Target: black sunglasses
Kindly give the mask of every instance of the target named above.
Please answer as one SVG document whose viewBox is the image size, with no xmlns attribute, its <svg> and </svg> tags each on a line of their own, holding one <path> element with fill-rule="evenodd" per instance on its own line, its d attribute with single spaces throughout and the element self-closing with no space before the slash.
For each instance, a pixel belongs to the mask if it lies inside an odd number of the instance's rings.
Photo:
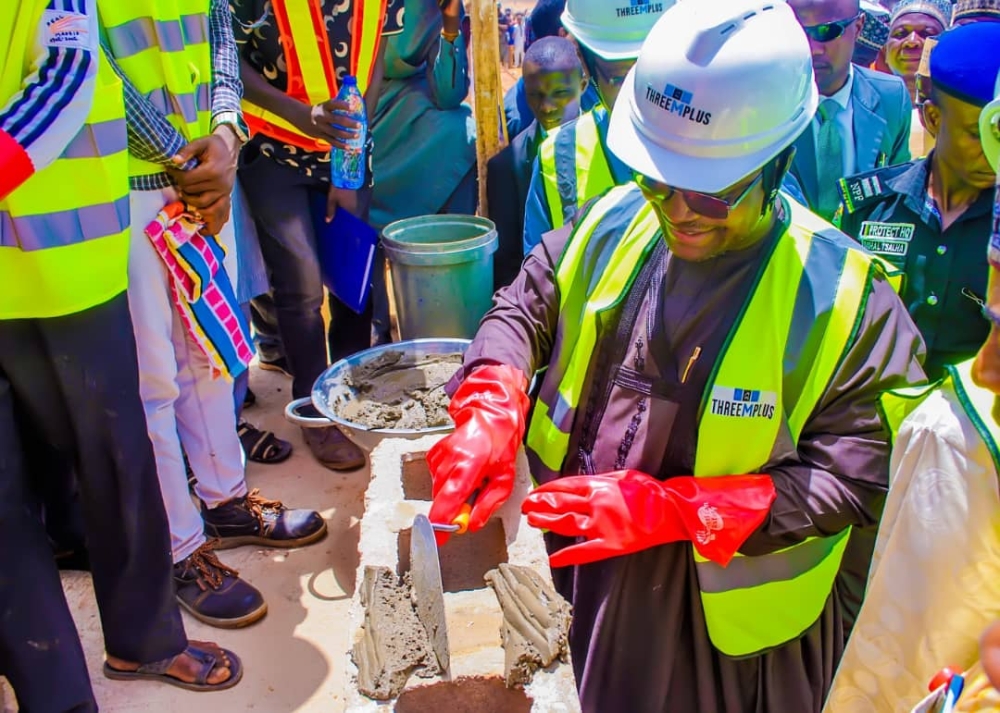
<svg viewBox="0 0 1000 713">
<path fill-rule="evenodd" d="M 763 170 L 755 178 L 734 197 L 721 196 L 692 191 L 678 189 L 658 182 L 644 175 L 635 173 L 634 179 L 646 199 L 653 203 L 662 205 L 674 195 L 678 193 L 690 210 L 709 219 L 724 220 L 728 218 L 730 211 L 738 205 L 748 196 L 750 192 L 763 178 Z"/>
<path fill-rule="evenodd" d="M 856 22 L 861 15 L 859 14 L 850 18 L 838 21 L 810 26 L 803 26 L 803 29 L 809 38 L 820 43 L 826 43 L 841 37 L 848 27 L 852 24 Z"/>
</svg>

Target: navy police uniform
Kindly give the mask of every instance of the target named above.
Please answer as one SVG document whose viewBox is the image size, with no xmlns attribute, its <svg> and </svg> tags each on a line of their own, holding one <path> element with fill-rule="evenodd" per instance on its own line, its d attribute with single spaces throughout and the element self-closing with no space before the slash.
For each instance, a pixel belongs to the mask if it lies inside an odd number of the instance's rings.
<svg viewBox="0 0 1000 713">
<path fill-rule="evenodd" d="M 987 337 L 989 326 L 980 313 L 981 301 L 985 298 L 988 274 L 986 254 L 992 217 L 992 194 L 985 190 L 970 208 L 944 231 L 936 205 L 927 192 L 930 157 L 868 172 L 840 181 L 843 208 L 840 228 L 871 251 L 905 271 L 903 300 L 926 342 L 928 351 L 925 369 L 930 379 L 942 377 L 944 365 L 957 363 L 973 357 Z"/>
</svg>

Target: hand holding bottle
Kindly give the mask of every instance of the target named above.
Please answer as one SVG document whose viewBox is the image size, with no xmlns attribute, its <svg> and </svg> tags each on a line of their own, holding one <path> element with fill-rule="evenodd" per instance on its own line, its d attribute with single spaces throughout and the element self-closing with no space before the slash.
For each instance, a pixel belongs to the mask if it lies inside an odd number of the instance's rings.
<svg viewBox="0 0 1000 713">
<path fill-rule="evenodd" d="M 351 141 L 357 141 L 359 136 L 363 136 L 364 127 L 362 123 L 350 117 L 351 106 L 348 102 L 338 99 L 332 99 L 326 102 L 312 106 L 310 114 L 311 122 L 314 128 L 316 137 L 328 141 L 332 147 L 342 150 L 350 150 L 352 146 Z"/>
</svg>

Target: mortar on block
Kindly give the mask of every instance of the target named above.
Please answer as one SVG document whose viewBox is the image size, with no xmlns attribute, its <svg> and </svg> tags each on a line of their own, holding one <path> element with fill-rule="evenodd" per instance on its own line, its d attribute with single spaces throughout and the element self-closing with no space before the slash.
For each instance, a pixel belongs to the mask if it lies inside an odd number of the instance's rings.
<svg viewBox="0 0 1000 713">
<path fill-rule="evenodd" d="M 450 713 L 494 712 L 575 713 L 580 710 L 567 642 L 569 607 L 554 591 L 541 532 L 529 527 L 519 507 L 532 486 L 524 453 L 519 453 L 513 495 L 482 531 L 452 537 L 439 551 L 444 602 L 444 621 L 422 622 L 410 583 L 409 538 L 415 515 L 428 513 L 430 506 L 430 475 L 423 456 L 442 436 L 428 436 L 416 440 L 386 439 L 371 453 L 372 478 L 365 497 L 366 511 L 361 523 L 358 586 L 352 602 L 350 626 L 355 633 L 347 656 L 346 710 L 354 712 L 393 711 L 438 713 L 446 705 Z M 442 675 L 432 648 L 430 632 L 441 625 L 447 628 L 450 675 Z M 405 619 L 409 622 L 404 628 L 388 624 Z M 377 687 L 377 701 L 361 691 L 373 693 Z"/>
</svg>

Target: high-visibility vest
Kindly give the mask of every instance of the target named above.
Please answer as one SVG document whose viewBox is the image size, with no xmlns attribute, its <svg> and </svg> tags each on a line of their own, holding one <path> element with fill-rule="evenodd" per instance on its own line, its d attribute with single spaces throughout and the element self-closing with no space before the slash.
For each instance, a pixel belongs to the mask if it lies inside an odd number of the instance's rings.
<svg viewBox="0 0 1000 713">
<path fill-rule="evenodd" d="M 98 6 L 103 36 L 115 61 L 137 90 L 149 100 L 188 141 L 209 135 L 211 130 L 212 64 L 208 24 L 209 0 L 114 0 L 100 2 Z M 163 166 L 131 156 L 130 161 L 131 176 L 138 176 L 162 173 Z"/>
<path fill-rule="evenodd" d="M 874 272 L 885 270 L 881 262 L 794 201 L 787 201 L 792 213 L 786 233 L 776 240 L 706 385 L 700 409 L 694 475 L 701 477 L 761 472 L 770 459 L 781 429 L 786 429 L 794 443 L 828 387 L 864 311 L 864 301 Z M 655 213 L 634 185 L 615 188 L 588 209 L 565 248 L 555 271 L 560 303 L 556 345 L 531 420 L 527 444 L 535 476 L 542 480 L 557 477 L 563 467 L 583 387 L 601 338 L 597 324 L 608 324 L 615 308 L 626 299 L 639 270 L 663 236 Z M 850 528 L 830 537 L 816 537 L 768 555 L 749 557 L 738 554 L 725 568 L 694 553 L 709 637 L 717 649 L 730 656 L 753 655 L 797 638 L 816 622 L 829 598 L 848 538 Z"/>
<path fill-rule="evenodd" d="M 287 73 L 286 95 L 311 106 L 326 102 L 337 95 L 339 85 L 323 14 L 323 0 L 272 0 L 271 6 L 281 39 Z M 381 39 L 388 0 L 366 0 L 352 4 L 350 63 L 350 73 L 357 78 L 359 91 L 364 94 L 371 80 Z M 252 133 L 259 132 L 282 142 L 313 152 L 329 153 L 331 147 L 328 142 L 306 135 L 285 119 L 243 98 L 244 117 Z"/>
<path fill-rule="evenodd" d="M 600 195 L 616 184 L 601 135 L 601 122 L 606 119 L 607 110 L 599 105 L 592 110 L 583 114 L 576 120 L 553 130 L 539 146 L 539 167 L 553 229 L 559 228 L 572 218 L 585 202 Z M 600 121 L 597 112 L 603 112 Z"/>
<path fill-rule="evenodd" d="M 127 135 L 122 85 L 101 52 L 92 59 L 97 62 L 96 89 L 85 125 L 58 160 L 33 175 L 0 203 L 0 284 L 4 293 L 0 300 L 0 319 L 45 318 L 76 313 L 105 302 L 126 290 L 129 226 Z M 34 72 L 34 49 L 47 0 L 22 0 L 0 5 L 0 27 L 11 29 L 0 59 L 0 105 L 5 105 L 21 90 L 23 79 Z"/>
<path fill-rule="evenodd" d="M 1000 427 L 992 415 L 994 402 L 997 397 L 994 393 L 975 384 L 971 375 L 974 358 L 957 365 L 946 365 L 946 377 L 937 383 L 918 387 L 899 389 L 883 393 L 880 397 L 881 407 L 894 443 L 904 420 L 921 405 L 928 395 L 937 388 L 944 388 L 950 383 L 967 416 L 974 426 L 990 453 L 996 470 L 1000 474 Z"/>
</svg>

